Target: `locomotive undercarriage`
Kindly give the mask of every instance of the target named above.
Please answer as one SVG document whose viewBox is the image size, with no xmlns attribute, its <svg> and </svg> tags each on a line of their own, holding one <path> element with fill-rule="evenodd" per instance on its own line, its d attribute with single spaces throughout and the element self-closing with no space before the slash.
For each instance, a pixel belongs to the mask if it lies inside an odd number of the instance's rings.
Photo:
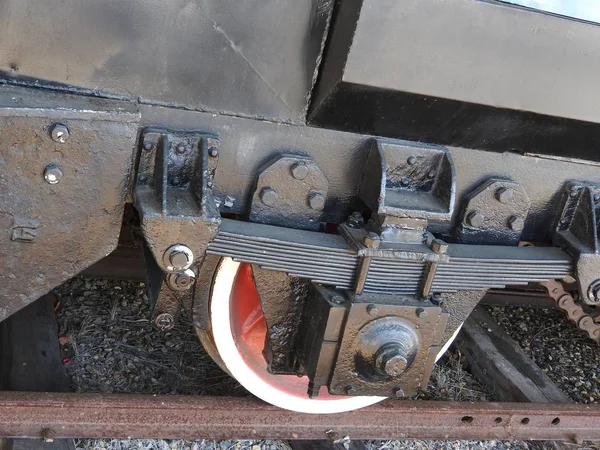
<svg viewBox="0 0 600 450">
<path fill-rule="evenodd" d="M 169 330 L 182 305 L 192 315 L 199 337 L 213 358 L 252 393 L 275 405 L 303 412 L 336 412 L 362 407 L 388 397 L 409 397 L 426 384 L 434 364 L 450 344 L 466 318 L 488 289 L 542 284 L 573 321 L 597 341 L 600 333 L 592 311 L 600 299 L 598 271 L 598 211 L 600 175 L 596 164 L 567 159 L 447 147 L 149 105 L 18 86 L 0 85 L 0 187 L 0 222 L 6 231 L 1 237 L 0 320 L 7 317 L 111 252 L 116 246 L 125 204 L 131 203 L 138 214 L 130 222 L 141 231 L 155 326 Z M 566 293 L 555 280 L 576 284 L 575 292 Z"/>
</svg>

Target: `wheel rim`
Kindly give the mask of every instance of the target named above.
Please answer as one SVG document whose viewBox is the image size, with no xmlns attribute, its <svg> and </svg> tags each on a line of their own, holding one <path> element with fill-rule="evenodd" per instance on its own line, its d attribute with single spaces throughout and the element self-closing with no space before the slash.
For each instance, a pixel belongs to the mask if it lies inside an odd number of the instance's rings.
<svg viewBox="0 0 600 450">
<path fill-rule="evenodd" d="M 211 326 L 214 345 L 219 355 L 230 374 L 251 393 L 265 401 L 281 408 L 306 413 L 335 413 L 358 409 L 381 401 L 386 397 L 366 396 L 358 396 L 350 397 L 329 395 L 324 388 L 317 398 L 311 399 L 307 396 L 308 377 L 298 377 L 294 375 L 273 375 L 268 373 L 266 362 L 262 354 L 267 330 L 258 295 L 252 276 L 250 265 L 237 262 L 229 258 L 223 258 L 217 268 L 213 284 L 210 305 Z"/>
</svg>

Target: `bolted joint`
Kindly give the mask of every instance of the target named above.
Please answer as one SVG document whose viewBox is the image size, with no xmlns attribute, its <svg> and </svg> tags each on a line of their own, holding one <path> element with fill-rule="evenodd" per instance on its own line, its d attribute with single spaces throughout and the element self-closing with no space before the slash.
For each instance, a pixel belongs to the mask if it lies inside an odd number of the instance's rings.
<svg viewBox="0 0 600 450">
<path fill-rule="evenodd" d="M 309 169 L 307 165 L 303 162 L 298 162 L 294 164 L 293 164 L 291 168 L 291 172 L 293 177 L 298 180 L 304 180 L 307 176 L 309 172 Z"/>
<path fill-rule="evenodd" d="M 501 187 L 496 190 L 495 194 L 495 198 L 500 202 L 504 204 L 506 204 L 513 200 L 515 192 L 514 189 L 505 187 Z"/>
<path fill-rule="evenodd" d="M 174 317 L 169 313 L 160 313 L 155 317 L 154 324 L 162 331 L 166 331 L 170 330 L 174 327 L 175 323 Z"/>
<path fill-rule="evenodd" d="M 325 204 L 325 198 L 322 193 L 318 192 L 311 192 L 308 197 L 308 203 L 311 209 L 318 210 L 324 209 L 323 208 Z"/>
<path fill-rule="evenodd" d="M 381 347 L 376 354 L 376 367 L 383 373 L 391 377 L 398 377 L 406 370 L 409 364 L 402 346 L 396 343 L 389 343 Z"/>
<path fill-rule="evenodd" d="M 60 123 L 56 123 L 51 125 L 50 130 L 50 136 L 53 141 L 59 143 L 65 143 L 68 139 L 70 135 L 69 128 L 65 125 Z"/>
<path fill-rule="evenodd" d="M 524 227 L 525 221 L 523 217 L 519 215 L 514 215 L 509 218 L 508 223 L 509 228 L 514 231 L 522 231 Z"/>
<path fill-rule="evenodd" d="M 186 271 L 176 273 L 172 273 L 167 276 L 167 283 L 170 288 L 177 291 L 183 291 L 188 290 L 192 287 L 195 282 L 196 278 L 196 274 L 190 269 L 184 270 Z"/>
<path fill-rule="evenodd" d="M 181 244 L 177 244 L 168 248 L 163 255 L 163 262 L 166 267 L 166 272 L 178 272 L 186 270 L 193 264 L 194 256 L 190 248 Z"/>
<path fill-rule="evenodd" d="M 378 248 L 381 242 L 380 236 L 376 233 L 372 232 L 368 232 L 364 238 L 363 243 L 367 248 Z"/>
<path fill-rule="evenodd" d="M 467 219 L 467 223 L 471 226 L 477 228 L 478 228 L 482 227 L 485 219 L 485 216 L 481 213 L 477 211 L 472 211 L 468 214 Z"/>
<path fill-rule="evenodd" d="M 53 164 L 49 164 L 51 165 L 46 166 L 44 172 L 44 178 L 46 182 L 53 185 L 59 183 L 63 176 L 63 173 L 59 167 Z"/>
<path fill-rule="evenodd" d="M 364 225 L 364 218 L 363 218 L 361 213 L 357 212 L 353 212 L 347 219 L 347 223 L 350 228 L 362 228 Z"/>
<path fill-rule="evenodd" d="M 269 187 L 264 187 L 266 188 L 263 188 L 260 194 L 260 198 L 263 203 L 264 204 L 268 206 L 273 206 L 277 203 L 278 199 L 278 195 L 277 193 L 273 188 Z"/>
</svg>

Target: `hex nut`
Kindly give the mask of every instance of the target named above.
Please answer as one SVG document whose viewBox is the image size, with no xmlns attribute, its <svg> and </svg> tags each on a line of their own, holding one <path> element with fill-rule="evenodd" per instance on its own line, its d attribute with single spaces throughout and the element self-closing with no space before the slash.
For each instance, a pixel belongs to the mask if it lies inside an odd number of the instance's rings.
<svg viewBox="0 0 600 450">
<path fill-rule="evenodd" d="M 471 226 L 478 228 L 482 227 L 482 226 L 484 222 L 485 218 L 483 214 L 477 211 L 472 211 L 468 214 L 467 219 L 467 223 Z"/>
<path fill-rule="evenodd" d="M 309 172 L 309 169 L 307 165 L 303 162 L 298 162 L 292 165 L 291 172 L 294 178 L 298 180 L 304 180 L 307 176 Z"/>
<path fill-rule="evenodd" d="M 372 232 L 368 232 L 364 238 L 363 243 L 367 248 L 378 248 L 381 242 L 380 236 L 376 233 Z"/>
<path fill-rule="evenodd" d="M 325 204 L 325 198 L 322 193 L 318 192 L 311 192 L 308 197 L 308 203 L 311 209 L 318 210 L 324 209 L 323 208 Z"/>
<path fill-rule="evenodd" d="M 347 219 L 347 223 L 350 228 L 361 228 L 364 224 L 364 218 L 363 218 L 361 213 L 357 212 L 353 212 Z"/>
<path fill-rule="evenodd" d="M 447 252 L 448 248 L 448 244 L 442 240 L 440 239 L 434 239 L 431 244 L 431 248 L 435 253 L 440 254 L 444 254 Z"/>
<path fill-rule="evenodd" d="M 524 227 L 525 221 L 523 217 L 518 215 L 514 215 L 509 218 L 508 223 L 508 224 L 511 230 L 516 231 L 522 231 Z"/>
<path fill-rule="evenodd" d="M 514 189 L 505 187 L 501 187 L 496 190 L 495 194 L 495 198 L 500 202 L 504 204 L 506 204 L 513 200 L 515 192 Z"/>
<path fill-rule="evenodd" d="M 49 164 L 51 165 L 46 166 L 44 170 L 44 178 L 47 183 L 54 185 L 59 183 L 63 176 L 63 173 L 59 167 L 53 164 Z"/>
<path fill-rule="evenodd" d="M 268 206 L 273 206 L 277 203 L 278 199 L 278 195 L 276 191 L 270 187 L 266 187 L 261 190 L 260 194 L 260 198 L 263 203 L 264 204 Z"/>
<path fill-rule="evenodd" d="M 193 264 L 194 256 L 190 248 L 181 244 L 177 244 L 168 248 L 163 255 L 163 262 L 168 272 L 179 272 L 188 269 Z"/>
<path fill-rule="evenodd" d="M 68 139 L 70 135 L 69 128 L 65 125 L 60 123 L 56 123 L 51 125 L 50 130 L 50 134 L 51 138 L 54 142 L 61 143 L 65 143 Z"/>
<path fill-rule="evenodd" d="M 377 352 L 376 359 L 376 366 L 381 372 L 391 377 L 397 377 L 403 373 L 408 367 L 408 361 L 402 353 L 401 348 L 397 345 L 392 345 L 386 344 Z"/>
</svg>

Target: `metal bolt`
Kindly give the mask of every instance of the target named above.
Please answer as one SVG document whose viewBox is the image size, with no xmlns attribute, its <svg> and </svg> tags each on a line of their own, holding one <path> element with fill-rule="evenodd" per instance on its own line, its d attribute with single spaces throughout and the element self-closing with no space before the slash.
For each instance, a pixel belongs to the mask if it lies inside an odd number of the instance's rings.
<svg viewBox="0 0 600 450">
<path fill-rule="evenodd" d="M 155 325 L 162 331 L 167 331 L 173 328 L 175 323 L 174 318 L 170 313 L 161 313 L 156 316 L 156 317 L 154 321 Z"/>
<path fill-rule="evenodd" d="M 233 197 L 227 196 L 226 196 L 223 203 L 225 207 L 229 208 L 233 207 L 235 200 Z"/>
<path fill-rule="evenodd" d="M 416 311 L 417 318 L 418 317 L 422 319 L 426 318 L 428 315 L 428 313 L 426 309 L 422 308 L 418 308 Z"/>
<path fill-rule="evenodd" d="M 405 395 L 403 389 L 399 387 L 395 387 L 393 390 L 393 393 L 396 398 L 400 398 L 405 397 Z"/>
<path fill-rule="evenodd" d="M 364 220 L 360 212 L 354 212 L 347 218 L 347 223 L 350 228 L 359 228 L 363 226 L 364 224 Z"/>
<path fill-rule="evenodd" d="M 436 177 L 436 172 L 433 170 L 428 173 L 428 178 L 430 178 L 431 179 Z"/>
<path fill-rule="evenodd" d="M 356 389 L 352 386 L 350 385 L 346 387 L 346 393 L 349 395 L 355 395 L 356 393 Z"/>
<path fill-rule="evenodd" d="M 138 175 L 138 180 L 143 183 L 147 181 L 148 179 L 148 175 L 144 173 Z"/>
<path fill-rule="evenodd" d="M 60 123 L 56 123 L 51 125 L 50 132 L 51 139 L 55 142 L 60 143 L 65 143 L 68 138 L 69 138 L 70 134 L 68 127 L 65 125 Z"/>
<path fill-rule="evenodd" d="M 572 187 L 570 193 L 570 197 L 573 198 L 577 197 L 579 190 L 578 191 L 577 187 Z"/>
<path fill-rule="evenodd" d="M 402 187 L 403 186 L 405 187 L 409 186 L 411 179 L 407 177 L 403 177 L 400 182 Z"/>
<path fill-rule="evenodd" d="M 149 151 L 153 149 L 154 147 L 154 142 L 150 141 L 145 141 L 143 145 L 144 150 Z"/>
<path fill-rule="evenodd" d="M 391 377 L 396 377 L 402 374 L 408 366 L 408 362 L 402 353 L 400 345 L 394 344 L 386 344 L 377 352 L 376 359 L 376 365 L 381 371 Z"/>
<path fill-rule="evenodd" d="M 447 252 L 448 248 L 448 244 L 446 243 L 442 240 L 438 239 L 434 239 L 432 242 L 431 247 L 434 252 L 440 254 L 444 254 Z"/>
<path fill-rule="evenodd" d="M 209 148 L 208 152 L 210 157 L 217 157 L 219 153 L 219 149 L 218 148 L 213 146 L 214 147 Z"/>
<path fill-rule="evenodd" d="M 593 196 L 593 200 L 596 202 L 600 201 L 600 194 L 594 194 Z"/>
<path fill-rule="evenodd" d="M 322 209 L 324 207 L 325 203 L 325 198 L 322 193 L 318 192 L 313 192 L 309 194 L 308 199 L 308 203 L 311 209 L 318 210 Z"/>
<path fill-rule="evenodd" d="M 59 167 L 53 164 L 52 164 L 45 167 L 44 174 L 44 178 L 46 182 L 53 185 L 59 183 L 63 176 L 63 174 Z"/>
<path fill-rule="evenodd" d="M 483 214 L 477 211 L 472 211 L 467 215 L 467 220 L 468 224 L 474 227 L 478 228 L 482 226 L 485 218 Z"/>
<path fill-rule="evenodd" d="M 273 189 L 269 187 L 264 187 L 266 188 L 263 188 L 260 194 L 260 198 L 263 203 L 268 206 L 274 206 L 278 200 L 278 196 L 277 192 Z"/>
<path fill-rule="evenodd" d="M 186 153 L 187 149 L 186 145 L 183 143 L 179 143 L 176 147 L 175 149 L 176 153 L 181 154 L 179 155 Z"/>
<path fill-rule="evenodd" d="M 439 306 L 443 305 L 444 301 L 445 301 L 443 297 L 439 294 L 435 294 L 430 298 L 431 303 L 437 306 Z"/>
<path fill-rule="evenodd" d="M 345 301 L 344 297 L 340 295 L 333 295 L 331 298 L 331 302 L 335 304 L 343 304 Z"/>
<path fill-rule="evenodd" d="M 192 264 L 194 260 L 194 256 L 191 250 L 186 245 L 176 244 L 167 249 L 163 257 L 163 262 L 165 265 L 168 272 L 179 272 L 188 269 Z"/>
<path fill-rule="evenodd" d="M 407 163 L 410 165 L 414 165 L 416 163 L 417 159 L 415 156 L 411 156 L 407 159 Z"/>
<path fill-rule="evenodd" d="M 367 248 L 378 248 L 381 242 L 380 236 L 377 233 L 373 232 L 368 232 L 364 238 L 363 243 Z"/>
<path fill-rule="evenodd" d="M 44 428 L 41 433 L 43 441 L 47 443 L 51 443 L 54 442 L 55 436 L 56 434 L 54 430 L 49 428 Z"/>
<path fill-rule="evenodd" d="M 167 283 L 170 288 L 174 290 L 180 291 L 189 290 L 194 283 L 196 278 L 196 274 L 192 270 L 188 269 L 184 271 L 176 273 L 172 273 L 167 276 Z"/>
<path fill-rule="evenodd" d="M 295 179 L 302 180 L 306 178 L 308 174 L 309 170 L 307 165 L 303 162 L 297 162 L 292 166 L 291 171 L 292 174 Z"/>
<path fill-rule="evenodd" d="M 523 217 L 518 215 L 514 215 L 509 218 L 508 223 L 509 227 L 514 231 L 522 231 L 524 227 L 525 221 Z"/>
<path fill-rule="evenodd" d="M 511 188 L 502 187 L 498 189 L 497 189 L 495 193 L 495 196 L 498 201 L 504 204 L 506 204 L 513 200 L 515 191 Z"/>
<path fill-rule="evenodd" d="M 367 306 L 367 313 L 372 316 L 377 316 L 379 313 L 379 311 L 376 305 L 372 304 L 371 304 Z"/>
</svg>

